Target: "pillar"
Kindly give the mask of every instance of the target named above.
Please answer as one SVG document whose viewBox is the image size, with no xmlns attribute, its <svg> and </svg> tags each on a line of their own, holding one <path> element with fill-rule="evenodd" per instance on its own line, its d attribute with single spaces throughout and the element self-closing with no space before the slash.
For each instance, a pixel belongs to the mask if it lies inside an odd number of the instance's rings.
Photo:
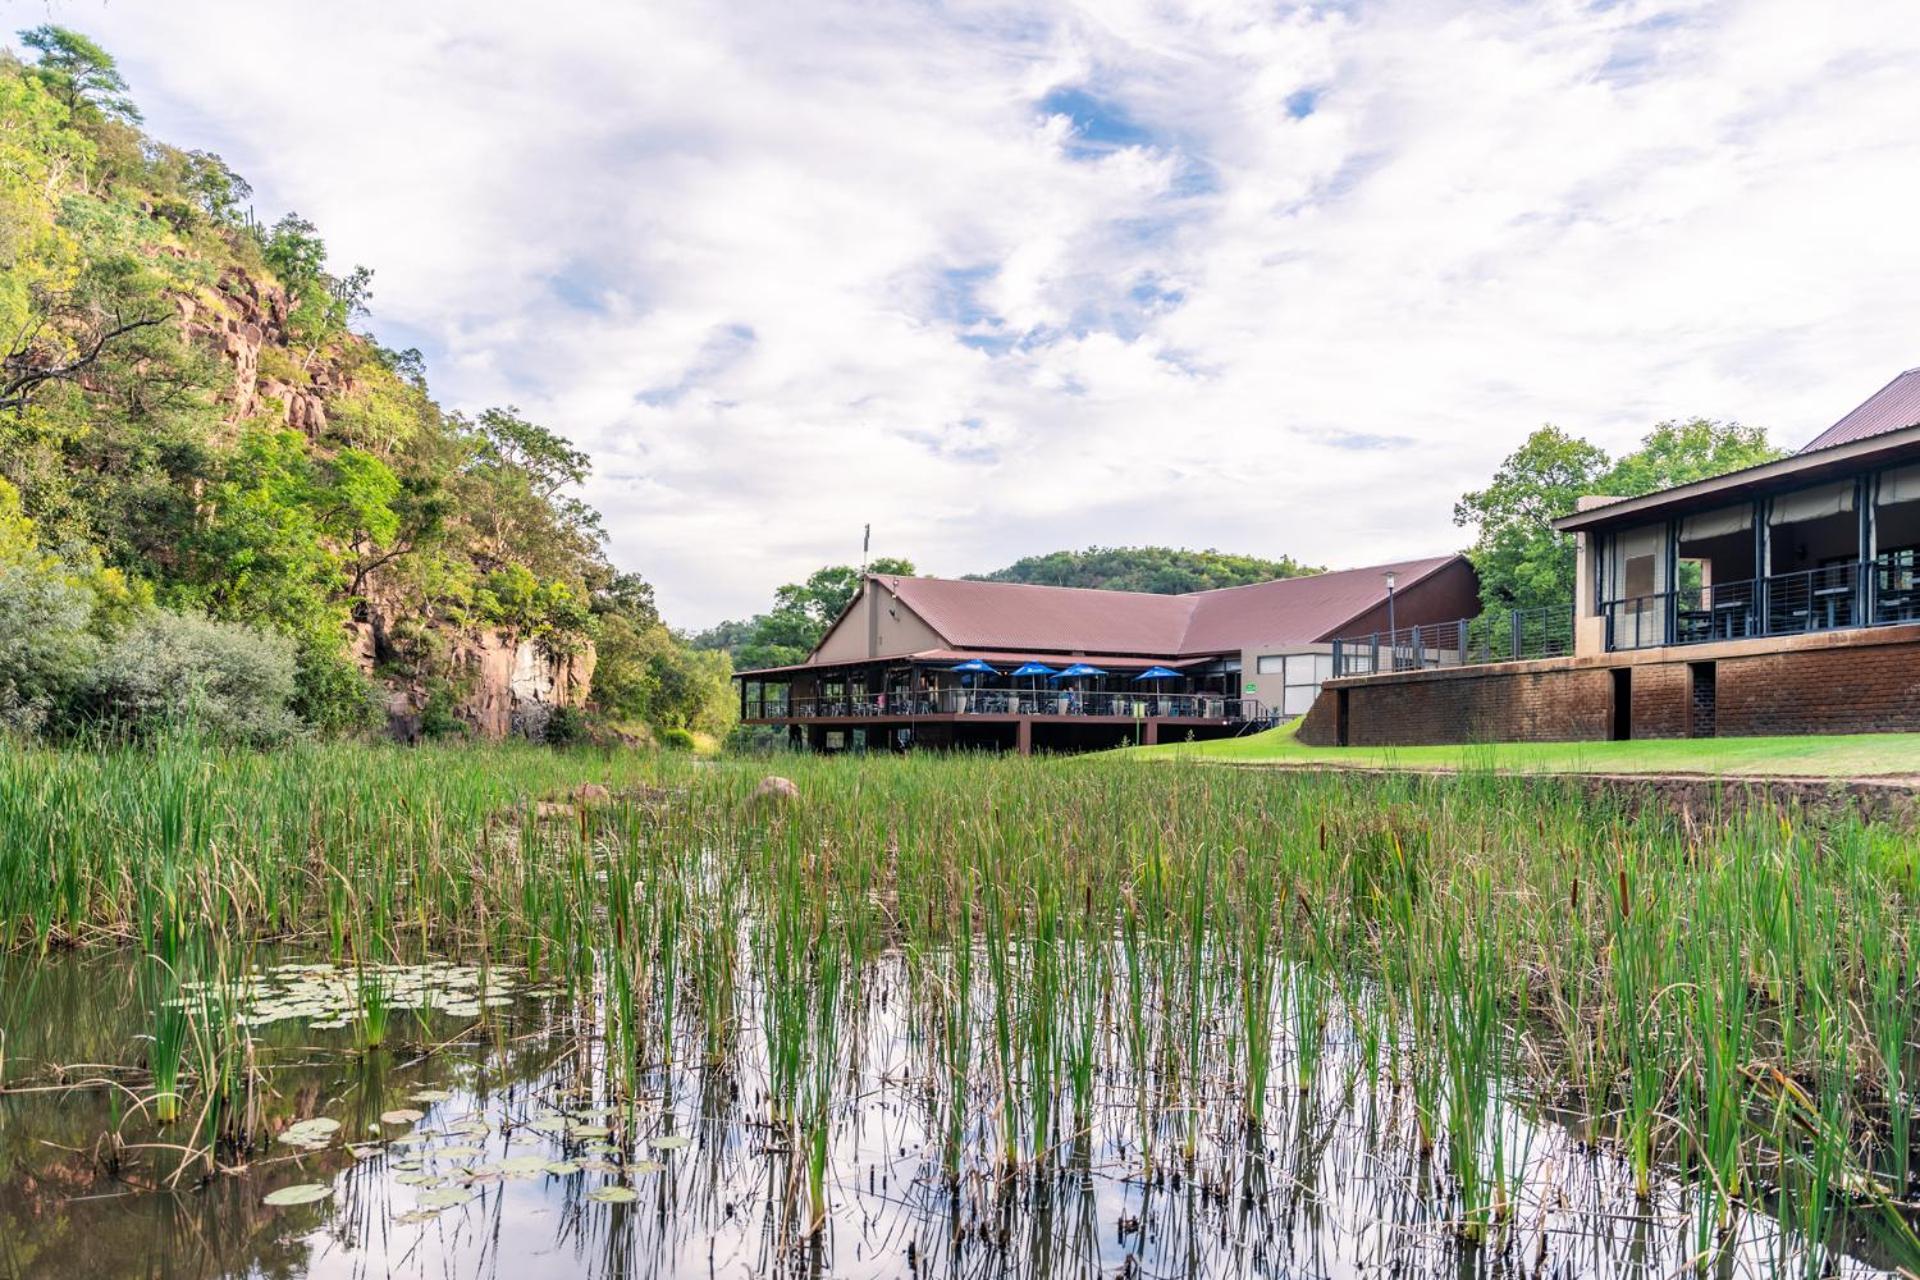
<svg viewBox="0 0 1920 1280">
<path fill-rule="evenodd" d="M 1017 721 L 1016 742 L 1018 754 L 1029 757 L 1032 753 L 1032 732 L 1033 724 L 1031 716 L 1022 716 Z"/>
</svg>

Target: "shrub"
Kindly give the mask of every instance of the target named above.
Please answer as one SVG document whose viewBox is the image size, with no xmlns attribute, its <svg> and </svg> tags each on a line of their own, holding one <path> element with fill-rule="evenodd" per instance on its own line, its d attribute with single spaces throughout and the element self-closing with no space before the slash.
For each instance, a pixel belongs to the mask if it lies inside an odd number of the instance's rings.
<svg viewBox="0 0 1920 1280">
<path fill-rule="evenodd" d="M 219 622 L 202 616 L 158 611 L 137 622 L 105 653 L 88 680 L 93 704 L 102 715 L 134 734 L 149 734 L 171 724 L 189 722 L 208 736 L 238 744 L 266 747 L 283 743 L 300 734 L 302 723 L 293 710 L 298 663 L 293 641 L 240 624 Z"/>
<path fill-rule="evenodd" d="M 587 717 L 581 709 L 569 706 L 556 706 L 551 711 L 546 721 L 543 733 L 544 742 L 554 746 L 570 746 L 582 744 L 590 739 L 590 728 Z"/>
<path fill-rule="evenodd" d="M 672 727 L 661 730 L 658 736 L 661 745 L 669 750 L 692 751 L 697 747 L 697 738 L 688 728 Z"/>
<path fill-rule="evenodd" d="M 469 725 L 458 716 L 456 696 L 451 686 L 441 681 L 428 686 L 420 711 L 420 735 L 427 740 L 440 740 L 458 736 L 463 737 L 469 733 Z"/>
<path fill-rule="evenodd" d="M 34 733 L 45 727 L 81 683 L 98 650 L 98 641 L 88 632 L 94 605 L 92 594 L 83 587 L 34 565 L 0 565 L 0 726 L 16 731 Z"/>
<path fill-rule="evenodd" d="M 343 734 L 373 729 L 384 723 L 385 701 L 380 691 L 334 641 L 311 639 L 297 644 L 295 684 L 292 706 L 296 714 L 312 727 L 328 734 Z"/>
</svg>

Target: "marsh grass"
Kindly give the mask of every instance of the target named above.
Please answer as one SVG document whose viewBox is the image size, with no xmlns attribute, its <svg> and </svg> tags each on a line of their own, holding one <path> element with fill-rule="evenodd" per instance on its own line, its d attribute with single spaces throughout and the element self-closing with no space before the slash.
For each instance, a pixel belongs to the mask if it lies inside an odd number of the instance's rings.
<svg viewBox="0 0 1920 1280">
<path fill-rule="evenodd" d="M 255 1073 L 246 1035 L 210 1001 L 178 1003 L 183 979 L 239 982 L 255 942 L 297 942 L 361 964 L 356 1015 L 366 1049 L 423 1035 L 387 1010 L 378 965 L 401 955 L 465 955 L 565 989 L 604 1022 L 601 1053 L 628 1126 L 640 1121 L 639 1098 L 689 1072 L 765 1095 L 765 1125 L 792 1154 L 793 1219 L 812 1234 L 828 1219 L 831 1135 L 855 1105 L 845 1086 L 869 1040 L 867 974 L 883 955 L 902 958 L 907 1033 L 940 1179 L 1038 1187 L 1099 1132 L 1145 1187 L 1177 1171 L 1196 1178 L 1219 1140 L 1312 1140 L 1334 1029 L 1356 1041 L 1339 1085 L 1378 1084 L 1411 1115 L 1415 1148 L 1438 1153 L 1464 1244 L 1491 1248 L 1514 1233 L 1521 1151 L 1506 1117 L 1524 1101 L 1550 1102 L 1581 1136 L 1621 1155 L 1642 1197 L 1666 1170 L 1689 1170 L 1700 1191 L 1695 1241 L 1708 1257 L 1749 1207 L 1783 1214 L 1798 1226 L 1790 1270 L 1812 1267 L 1845 1214 L 1874 1215 L 1909 1236 L 1916 881 L 1909 834 L 1881 824 L 1756 807 L 1679 814 L 1541 779 L 1255 775 L 1190 765 L 914 757 L 784 762 L 803 798 L 780 808 L 752 801 L 757 769 L 655 756 L 311 746 L 260 756 L 167 740 L 151 751 L 0 751 L 0 937 L 23 956 L 82 946 L 137 948 L 150 1027 L 140 1087 L 155 1121 L 195 1117 L 201 1148 L 253 1141 Z M 613 801 L 556 814 L 537 807 L 585 778 L 609 785 Z"/>
</svg>

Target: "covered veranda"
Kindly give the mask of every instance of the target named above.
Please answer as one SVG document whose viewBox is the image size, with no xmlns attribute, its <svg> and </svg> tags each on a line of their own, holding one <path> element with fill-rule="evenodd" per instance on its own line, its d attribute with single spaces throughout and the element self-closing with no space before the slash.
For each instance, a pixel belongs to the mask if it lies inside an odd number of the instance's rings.
<svg viewBox="0 0 1920 1280">
<path fill-rule="evenodd" d="M 833 664 L 800 664 L 738 673 L 742 723 L 789 726 L 794 741 L 822 749 L 907 749 L 918 746 L 973 746 L 1030 752 L 1036 749 L 1068 750 L 1164 740 L 1170 728 L 1181 736 L 1218 736 L 1260 716 L 1258 704 L 1233 694 L 1239 674 L 1225 657 L 1166 659 L 1138 656 L 935 651 L 895 658 Z"/>
</svg>

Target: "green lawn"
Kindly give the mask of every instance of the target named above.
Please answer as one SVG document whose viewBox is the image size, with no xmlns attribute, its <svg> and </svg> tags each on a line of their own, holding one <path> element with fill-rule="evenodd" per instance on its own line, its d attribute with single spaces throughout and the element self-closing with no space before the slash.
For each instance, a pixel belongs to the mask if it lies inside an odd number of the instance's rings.
<svg viewBox="0 0 1920 1280">
<path fill-rule="evenodd" d="M 1920 733 L 1823 736 L 1376 748 L 1322 748 L 1303 745 L 1295 737 L 1295 724 L 1262 733 L 1241 738 L 1130 749 L 1129 754 L 1142 757 L 1187 758 L 1242 764 L 1403 769 L 1465 769 L 1539 773 L 1653 773 L 1767 776 L 1867 777 L 1889 775 L 1920 775 Z"/>
</svg>

